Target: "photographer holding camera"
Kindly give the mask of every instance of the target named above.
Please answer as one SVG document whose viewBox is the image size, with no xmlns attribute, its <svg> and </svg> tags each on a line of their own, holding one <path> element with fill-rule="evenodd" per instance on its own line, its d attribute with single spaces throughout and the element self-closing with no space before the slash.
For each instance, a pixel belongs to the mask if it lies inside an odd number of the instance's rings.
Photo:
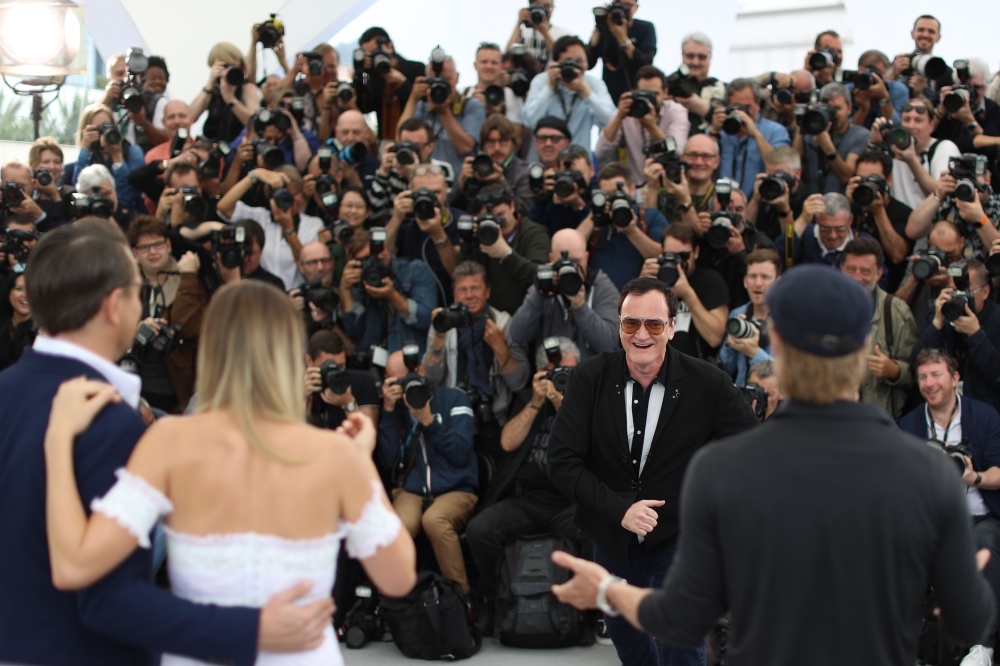
<svg viewBox="0 0 1000 666">
<path fill-rule="evenodd" d="M 684 151 L 679 160 L 674 153 L 662 153 L 646 158 L 644 165 L 646 188 L 645 202 L 651 202 L 655 199 L 657 208 L 670 223 L 684 222 L 700 230 L 703 225 L 699 220 L 699 214 L 709 211 L 715 190 L 713 180 L 714 174 L 719 165 L 719 145 L 704 134 L 695 134 L 687 140 Z M 677 179 L 667 177 L 666 166 L 679 167 Z"/>
<path fill-rule="evenodd" d="M 879 241 L 885 254 L 885 271 L 880 284 L 888 293 L 894 293 L 900 284 L 906 271 L 913 244 L 906 234 L 907 222 L 911 213 L 911 209 L 890 195 L 893 159 L 882 151 L 868 150 L 858 157 L 855 174 L 848 183 L 845 196 L 851 201 L 858 232 L 864 232 Z"/>
<path fill-rule="evenodd" d="M 541 346 L 545 338 L 552 336 L 566 337 L 576 343 L 584 360 L 602 352 L 617 350 L 619 343 L 616 328 L 618 291 L 607 275 L 598 270 L 589 270 L 586 240 L 574 229 L 562 229 L 551 236 L 550 266 L 539 266 L 537 282 L 529 288 L 523 303 L 513 316 L 508 329 L 511 340 L 518 344 Z"/>
<path fill-rule="evenodd" d="M 770 418 L 778 407 L 783 402 L 785 397 L 781 390 L 773 360 L 756 362 L 751 366 L 747 381 L 763 388 L 767 396 L 768 403 L 764 419 Z"/>
<path fill-rule="evenodd" d="M 814 48 L 807 53 L 805 58 L 804 69 L 812 73 L 816 80 L 817 84 L 821 87 L 833 81 L 836 71 L 840 67 L 843 56 L 843 44 L 839 34 L 833 30 L 827 30 L 818 34 L 814 43 Z"/>
<path fill-rule="evenodd" d="M 482 499 L 480 512 L 468 523 L 466 538 L 480 574 L 482 595 L 481 612 L 489 617 L 492 610 L 493 594 L 497 586 L 496 571 L 506 545 L 513 539 L 535 534 L 553 534 L 566 537 L 579 545 L 581 552 L 588 553 L 589 537 L 573 524 L 574 503 L 567 499 L 550 480 L 548 474 L 548 448 L 550 432 L 568 383 L 570 370 L 578 365 L 579 350 L 572 341 L 563 336 L 546 339 L 547 346 L 539 346 L 536 361 L 538 370 L 532 378 L 530 397 L 519 395 L 514 402 L 513 415 L 503 428 L 500 442 L 504 451 L 510 454 L 501 458 L 498 468 Z"/>
<path fill-rule="evenodd" d="M 332 328 L 335 323 L 334 316 L 339 303 L 334 276 L 335 261 L 328 246 L 318 240 L 303 244 L 297 263 L 299 272 L 303 277 L 304 285 L 288 292 L 294 305 L 303 315 L 307 334 L 311 335 L 320 330 Z"/>
<path fill-rule="evenodd" d="M 593 163 L 588 150 L 578 145 L 571 144 L 559 152 L 556 167 L 545 169 L 538 193 L 529 214 L 531 219 L 545 226 L 551 235 L 564 228 L 577 228 L 590 214 L 589 203 L 594 174 Z"/>
<path fill-rule="evenodd" d="M 255 112 L 242 132 L 234 139 L 233 144 L 255 143 L 259 139 L 280 150 L 285 164 L 293 164 L 300 171 L 305 171 L 311 158 L 319 148 L 319 140 L 313 131 L 300 128 L 298 121 L 290 109 L 291 100 L 296 99 L 294 91 L 290 88 L 278 88 L 271 94 L 266 107 Z"/>
<path fill-rule="evenodd" d="M 747 203 L 745 217 L 755 223 L 756 227 L 769 238 L 779 242 L 779 238 L 785 235 L 788 227 L 802 214 L 804 203 L 808 197 L 814 193 L 801 181 L 801 157 L 790 145 L 774 149 L 764 160 L 765 173 L 756 175 L 750 198 Z M 764 184 L 764 192 L 759 191 Z"/>
<path fill-rule="evenodd" d="M 374 111 L 377 117 L 378 137 L 381 141 L 395 137 L 402 112 L 408 102 L 415 79 L 423 74 L 426 68 L 422 63 L 406 60 L 395 52 L 393 43 L 384 29 L 380 27 L 373 27 L 364 31 L 359 39 L 359 52 L 355 52 L 354 89 L 357 95 L 357 104 L 360 111 L 366 114 Z"/>
<path fill-rule="evenodd" d="M 690 126 L 690 135 L 703 134 L 708 130 L 713 100 L 725 99 L 726 87 L 724 83 L 709 75 L 712 55 L 712 40 L 701 31 L 685 35 L 681 43 L 682 66 L 668 77 L 668 81 L 677 80 L 673 85 L 668 86 L 668 94 L 681 105 L 687 109 Z"/>
<path fill-rule="evenodd" d="M 169 73 L 164 59 L 159 56 L 143 56 L 141 49 L 136 52 L 131 49 L 128 55 L 120 53 L 112 56 L 107 63 L 107 76 L 109 80 L 102 103 L 114 112 L 114 119 L 124 138 L 132 144 L 137 145 L 145 153 L 155 146 L 169 140 L 165 132 L 164 119 L 168 99 L 165 95 L 166 86 L 169 81 Z M 123 88 L 134 83 L 138 85 L 138 90 L 141 96 L 141 105 L 134 111 L 125 107 L 122 97 Z"/>
<path fill-rule="evenodd" d="M 879 406 L 895 419 L 900 417 L 907 399 L 907 390 L 914 386 L 910 363 L 911 353 L 917 339 L 917 324 L 906 302 L 887 293 L 878 286 L 884 270 L 884 256 L 880 245 L 873 238 L 859 237 L 847 243 L 842 256 L 841 271 L 873 295 L 875 306 L 869 335 L 867 339 L 867 371 L 860 389 L 861 401 Z"/>
<path fill-rule="evenodd" d="M 48 170 L 40 169 L 33 172 L 31 168 L 18 160 L 13 160 L 4 164 L 0 171 L 0 226 L 10 214 L 29 217 L 39 229 L 49 230 L 66 223 L 61 196 Z M 43 191 L 37 179 L 40 176 L 49 176 L 48 185 L 44 188 L 45 197 L 39 196 Z"/>
<path fill-rule="evenodd" d="M 463 92 L 463 98 L 474 97 L 482 102 L 487 117 L 497 113 L 504 115 L 515 127 L 519 138 L 523 124 L 522 116 L 523 99 L 516 94 L 509 85 L 510 73 L 503 67 L 503 53 L 498 45 L 490 42 L 481 42 L 477 49 L 474 65 L 478 77 L 476 86 L 466 88 Z"/>
<path fill-rule="evenodd" d="M 17 214 L 9 214 L 0 225 L 0 276 L 4 277 L 11 273 L 19 274 L 24 272 L 28 258 L 38 241 L 40 235 L 30 217 Z"/>
<path fill-rule="evenodd" d="M 528 53 L 534 57 L 543 69 L 549 62 L 557 40 L 569 34 L 568 30 L 551 24 L 551 19 L 554 8 L 554 0 L 529 0 L 529 7 L 523 7 L 518 10 L 518 20 L 506 46 L 509 52 L 514 45 L 520 44 L 524 45 Z M 552 57 L 558 60 L 558 55 Z"/>
<path fill-rule="evenodd" d="M 320 141 L 325 141 L 330 135 L 332 125 L 336 122 L 338 113 L 345 108 L 356 108 L 354 92 L 351 88 L 351 98 L 345 102 L 338 97 L 337 88 L 339 57 L 334 47 L 324 41 L 307 51 L 297 54 L 293 65 L 286 72 L 286 76 L 278 86 L 292 88 L 295 94 L 305 100 L 302 123 L 302 129 L 310 131 L 317 135 Z"/>
<path fill-rule="evenodd" d="M 594 126 L 599 130 L 609 123 L 615 112 L 615 105 L 608 92 L 605 83 L 589 72 L 587 49 L 581 40 L 573 35 L 560 38 L 554 45 L 552 52 L 554 61 L 548 64 L 547 69 L 533 78 L 523 111 L 524 125 L 533 129 L 543 117 L 552 116 L 564 119 L 567 123 L 573 144 L 581 146 L 589 151 L 591 147 L 591 131 Z M 533 149 L 528 156 L 528 163 L 537 161 L 537 156 Z"/>
<path fill-rule="evenodd" d="M 163 117 L 163 130 L 166 138 L 163 142 L 156 145 L 146 151 L 144 159 L 146 164 L 168 160 L 176 156 L 178 150 L 183 150 L 195 144 L 195 137 L 190 135 L 189 130 L 193 122 L 188 104 L 182 100 L 170 100 L 165 105 Z M 178 139 L 178 129 L 187 132 L 187 139 Z"/>
<path fill-rule="evenodd" d="M 409 189 L 410 179 L 415 168 L 422 164 L 435 164 L 443 169 L 446 183 L 450 185 L 454 180 L 454 173 L 451 164 L 431 157 L 435 146 L 430 128 L 424 121 L 417 118 L 411 118 L 399 124 L 396 141 L 383 141 L 382 152 L 377 170 L 370 182 L 366 182 L 373 208 L 373 220 L 379 220 L 392 212 L 396 198 L 403 192 Z"/>
<path fill-rule="evenodd" d="M 258 168 L 251 171 L 217 202 L 217 212 L 226 221 L 247 219 L 255 221 L 265 230 L 267 242 L 262 251 L 260 263 L 265 269 L 281 278 L 287 291 L 298 285 L 301 280 L 296 263 L 303 244 L 317 239 L 319 231 L 324 227 L 322 220 L 299 212 L 306 207 L 302 194 L 303 178 L 292 165 L 283 165 L 274 171 Z M 269 188 L 269 208 L 247 206 L 241 199 L 256 183 L 262 183 Z"/>
<path fill-rule="evenodd" d="M 494 184 L 505 184 L 513 194 L 515 207 L 523 215 L 527 215 L 532 205 L 533 192 L 529 184 L 528 166 L 517 156 L 521 133 L 514 124 L 501 114 L 495 113 L 487 118 L 481 129 L 481 143 L 483 150 L 479 155 L 466 157 L 455 184 L 448 195 L 451 206 L 468 210 L 474 209 L 473 200 L 482 190 Z"/>
<path fill-rule="evenodd" d="M 348 261 L 342 274 L 339 291 L 341 301 L 337 317 L 343 329 L 359 349 L 366 350 L 374 345 L 390 353 L 401 349 L 406 341 L 414 340 L 422 349 L 431 323 L 431 313 L 438 303 L 438 293 L 433 274 L 423 261 L 410 260 L 392 255 L 382 228 L 374 228 L 369 232 L 362 230 L 356 232 L 347 246 Z"/>
<path fill-rule="evenodd" d="M 167 225 L 147 215 L 140 215 L 133 220 L 128 231 L 129 243 L 143 276 L 143 285 L 139 294 L 143 308 L 139 329 L 140 338 L 136 339 L 127 358 L 132 360 L 142 380 L 142 396 L 153 407 L 168 413 L 182 413 L 194 391 L 196 342 L 209 298 L 202 281 L 198 279 L 199 257 L 193 252 L 187 252 L 178 260 L 173 259 Z M 167 349 L 156 348 L 162 341 Z"/>
<path fill-rule="evenodd" d="M 486 119 L 485 107 L 481 101 L 475 97 L 465 98 L 456 92 L 459 78 L 453 59 L 438 46 L 432 53 L 431 61 L 426 67 L 426 76 L 419 76 L 415 79 L 412 92 L 400 117 L 400 124 L 411 118 L 421 119 L 429 126 L 431 134 L 435 138 L 432 157 L 449 163 L 455 173 L 461 170 L 463 160 L 475 150 L 482 126 Z"/>
<path fill-rule="evenodd" d="M 240 272 L 242 278 L 260 280 L 272 285 L 284 292 L 284 283 L 280 278 L 264 269 L 260 264 L 263 248 L 266 242 L 266 236 L 262 226 L 254 220 L 242 220 L 236 223 L 236 227 L 244 229 L 246 244 L 244 248 L 244 256 Z"/>
<path fill-rule="evenodd" d="M 191 149 L 169 162 L 161 182 L 156 183 L 161 191 L 154 216 L 172 229 L 178 229 L 184 227 L 196 227 L 205 221 L 219 221 L 216 198 L 205 195 L 198 169 L 193 165 L 198 161 L 196 149 Z M 129 178 L 134 185 L 140 181 L 133 173 Z"/>
<path fill-rule="evenodd" d="M 924 349 L 916 356 L 915 365 L 920 392 L 925 402 L 898 421 L 900 430 L 949 448 L 946 452 L 960 466 L 962 482 L 966 485 L 966 497 L 974 533 L 985 536 L 990 544 L 991 559 L 983 571 L 996 600 L 1000 602 L 1000 508 L 1000 417 L 991 406 L 959 392 L 960 381 L 957 363 L 953 356 L 936 349 Z M 995 617 L 981 644 L 973 646 L 961 663 L 965 666 L 979 666 L 992 664 L 998 625 Z"/>
<path fill-rule="evenodd" d="M 113 221 L 122 229 L 126 229 L 137 211 L 130 210 L 120 207 L 116 189 L 116 179 L 107 168 L 100 164 L 94 164 L 80 171 L 77 178 L 76 185 L 78 196 L 74 196 L 73 203 L 74 214 L 77 219 L 86 216 L 94 216 Z"/>
<path fill-rule="evenodd" d="M 688 136 L 690 126 L 686 109 L 673 100 L 666 98 L 665 74 L 650 64 L 639 68 L 635 75 L 636 91 L 620 93 L 616 113 L 600 133 L 594 152 L 598 160 L 604 161 L 612 158 L 627 163 L 632 173 L 633 182 L 645 186 L 645 163 L 650 145 L 669 136 L 675 140 L 676 152 L 683 153 Z"/>
<path fill-rule="evenodd" d="M 246 79 L 246 62 L 243 55 L 235 45 L 228 42 L 220 42 L 213 45 L 206 62 L 210 68 L 210 75 L 206 84 L 190 104 L 191 117 L 196 121 L 207 111 L 202 131 L 205 137 L 215 141 L 233 142 L 260 107 L 260 95 L 256 85 Z"/>
<path fill-rule="evenodd" d="M 827 83 L 820 91 L 821 104 L 814 107 L 803 117 L 803 131 L 796 133 L 795 147 L 806 160 L 807 169 L 804 180 L 809 188 L 823 194 L 830 192 L 843 193 L 850 178 L 855 175 L 858 156 L 866 150 L 870 131 L 851 122 L 852 105 L 850 93 L 841 83 Z M 820 121 L 821 127 L 810 127 L 809 121 Z"/>
<path fill-rule="evenodd" d="M 912 238 L 920 238 L 928 232 L 935 221 L 947 220 L 963 228 L 963 234 L 969 242 L 965 256 L 985 260 L 994 241 L 1000 238 L 1000 194 L 995 193 L 991 187 L 992 174 L 988 171 L 986 157 L 971 153 L 949 160 L 947 169 L 941 172 L 934 192 L 923 200 L 911 213 L 906 228 L 907 235 Z"/>
<path fill-rule="evenodd" d="M 853 95 L 852 123 L 867 128 L 871 127 L 877 117 L 883 117 L 897 124 L 901 122 L 900 111 L 909 98 L 909 91 L 905 84 L 886 78 L 891 65 L 887 56 L 879 50 L 873 49 L 862 53 L 858 61 L 858 73 L 867 73 L 870 79 L 869 86 L 863 90 L 853 82 L 849 82 L 844 85 Z"/>
<path fill-rule="evenodd" d="M 77 145 L 80 149 L 74 169 L 73 182 L 79 192 L 86 190 L 79 185 L 80 175 L 84 168 L 94 165 L 103 165 L 114 175 L 116 194 L 122 209 L 139 211 L 141 204 L 140 193 L 134 189 L 128 180 L 128 173 L 145 165 L 142 151 L 139 147 L 125 140 L 113 120 L 111 109 L 101 104 L 91 104 L 81 112 L 76 138 Z"/>
<path fill-rule="evenodd" d="M 467 231 L 468 238 L 462 236 L 463 230 L 459 230 L 461 242 L 457 262 L 475 261 L 483 265 L 488 282 L 492 285 L 489 299 L 492 307 L 507 313 L 516 312 L 523 302 L 527 291 L 536 279 L 538 266 L 547 262 L 550 245 L 550 236 L 543 226 L 524 217 L 516 210 L 510 190 L 504 183 L 483 187 L 475 201 L 473 212 L 477 217 L 472 228 Z"/>
<path fill-rule="evenodd" d="M 932 135 L 937 119 L 933 105 L 926 99 L 916 98 L 910 100 L 901 108 L 902 128 L 908 132 L 908 138 L 897 128 L 892 128 L 885 118 L 876 119 L 871 128 L 870 141 L 874 148 L 881 147 L 894 157 L 892 196 L 915 210 L 926 197 L 936 192 L 937 184 L 934 175 L 947 169 L 950 159 L 962 154 L 952 141 L 934 139 Z M 889 132 L 898 132 L 900 141 L 907 141 L 905 147 L 901 149 L 896 143 L 885 144 L 886 140 L 896 140 Z M 913 239 L 920 235 L 907 234 Z"/>
<path fill-rule="evenodd" d="M 465 595 L 470 591 L 458 533 L 465 527 L 477 502 L 478 464 L 473 441 L 474 413 L 463 391 L 442 387 L 431 388 L 426 382 L 419 357 L 409 358 L 404 350 L 389 354 L 383 391 L 383 411 L 379 421 L 377 448 L 377 459 L 382 469 L 390 471 L 394 487 L 391 492 L 393 507 L 414 539 L 422 529 L 431 543 L 442 574 L 460 585 Z"/>
<path fill-rule="evenodd" d="M 760 116 L 760 88 L 752 79 L 738 78 L 729 83 L 728 107 L 717 106 L 712 113 L 709 135 L 719 142 L 721 158 L 720 176 L 736 180 L 744 192 L 752 191 L 756 175 L 765 171 L 764 158 L 775 149 L 791 144 L 788 133 L 781 125 Z"/>
<path fill-rule="evenodd" d="M 660 243 L 668 220 L 655 208 L 644 208 L 638 204 L 635 197 L 636 187 L 627 166 L 619 162 L 609 162 L 602 167 L 597 177 L 599 191 L 603 193 L 603 203 L 595 194 L 591 195 L 591 214 L 577 227 L 577 231 L 585 238 L 589 239 L 590 264 L 594 269 L 603 271 L 619 290 L 642 270 L 643 260 L 660 255 Z"/>
<path fill-rule="evenodd" d="M 778 251 L 786 268 L 802 264 L 817 263 L 833 266 L 840 266 L 841 254 L 848 243 L 856 237 L 870 237 L 866 232 L 854 233 L 854 216 L 850 203 L 844 195 L 836 192 L 831 192 L 823 195 L 817 194 L 810 195 L 804 203 L 802 213 L 786 230 L 783 238 L 775 239 Z"/>
<path fill-rule="evenodd" d="M 306 357 L 306 373 L 304 382 L 307 398 L 307 408 L 312 424 L 331 430 L 337 429 L 350 413 L 358 410 L 377 423 L 379 416 L 379 392 L 371 373 L 363 370 L 345 369 L 346 355 L 342 338 L 334 332 L 323 330 L 310 335 Z"/>
<path fill-rule="evenodd" d="M 978 399 L 1000 409 L 1000 306 L 991 300 L 992 286 L 983 262 L 969 258 L 965 275 L 953 275 L 956 271 L 950 271 L 950 286 L 943 288 L 935 301 L 931 325 L 925 327 L 913 351 L 914 356 L 924 349 L 941 349 L 956 357 L 960 365 L 963 384 L 963 395 Z"/>
<path fill-rule="evenodd" d="M 669 341 L 672 348 L 696 358 L 707 359 L 715 354 L 725 335 L 729 312 L 729 292 L 725 281 L 719 273 L 710 268 L 703 268 L 698 265 L 699 247 L 694 229 L 684 224 L 675 224 L 666 227 L 662 242 L 663 256 L 646 259 L 638 276 L 642 278 L 655 278 L 668 285 L 679 301 L 674 327 L 674 337 Z"/>
<path fill-rule="evenodd" d="M 941 22 L 933 16 L 925 14 L 916 18 L 910 35 L 914 42 L 914 49 L 911 53 L 897 54 L 892 63 L 892 68 L 888 75 L 890 79 L 899 81 L 907 85 L 911 92 L 910 97 L 916 97 L 923 96 L 926 90 L 927 81 L 924 75 L 914 71 L 912 60 L 914 56 L 923 55 L 932 55 L 934 46 L 941 38 Z"/>
<path fill-rule="evenodd" d="M 761 116 L 781 124 L 787 131 L 794 146 L 799 131 L 798 120 L 796 113 L 797 102 L 810 96 L 817 88 L 815 78 L 810 71 L 799 69 L 786 74 L 775 72 L 768 72 L 760 75 L 754 79 L 761 87 L 766 86 L 770 93 L 765 103 L 762 100 Z"/>
<path fill-rule="evenodd" d="M 602 77 L 607 86 L 613 102 L 617 105 L 622 94 L 634 88 L 640 68 L 651 65 L 657 50 L 655 26 L 649 22 L 634 18 L 639 5 L 635 0 L 613 0 L 609 5 L 594 7 L 595 27 L 590 39 L 588 51 L 589 68 L 593 69 L 599 58 L 604 60 Z"/>
<path fill-rule="evenodd" d="M 554 116 L 547 116 L 538 121 L 534 130 L 534 142 L 527 148 L 529 152 L 533 151 L 538 161 L 546 171 L 551 169 L 553 173 L 558 170 L 560 162 L 559 157 L 560 153 L 571 146 L 571 135 L 565 120 Z M 536 202 L 539 197 L 545 198 L 547 193 L 536 194 Z"/>
<path fill-rule="evenodd" d="M 491 285 L 482 264 L 467 260 L 457 266 L 454 273 L 453 304 L 446 309 L 438 308 L 432 312 L 432 329 L 428 332 L 426 352 L 423 357 L 423 365 L 429 385 L 463 389 L 475 412 L 477 445 L 499 458 L 502 453 L 499 446 L 500 428 L 505 424 L 514 394 L 524 388 L 530 378 L 530 367 L 526 346 L 513 344 L 507 331 L 512 315 L 489 305 Z"/>
<path fill-rule="evenodd" d="M 745 261 L 744 287 L 749 295 L 749 302 L 731 310 L 726 328 L 726 333 L 719 351 L 719 362 L 732 378 L 737 386 L 742 387 L 746 385 L 750 368 L 758 363 L 772 360 L 769 337 L 764 327 L 769 315 L 769 308 L 766 302 L 766 294 L 777 281 L 781 273 L 781 262 L 777 254 L 771 250 L 761 249 L 747 255 Z M 751 325 L 736 324 L 729 325 L 735 318 Z"/>
<path fill-rule="evenodd" d="M 988 149 L 995 159 L 996 153 L 996 146 L 1000 145 L 1000 105 L 986 97 L 986 83 L 990 78 L 990 69 L 986 61 L 980 58 L 968 58 L 967 63 L 967 78 L 958 80 L 955 86 L 944 85 L 939 92 L 940 100 L 937 112 L 941 119 L 934 132 L 934 137 L 953 140 L 963 153 L 978 152 Z"/>
</svg>

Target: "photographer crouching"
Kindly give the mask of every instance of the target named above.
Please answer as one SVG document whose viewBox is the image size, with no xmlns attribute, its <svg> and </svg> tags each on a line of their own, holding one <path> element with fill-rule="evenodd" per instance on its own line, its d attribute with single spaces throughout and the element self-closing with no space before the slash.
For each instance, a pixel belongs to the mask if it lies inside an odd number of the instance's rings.
<svg viewBox="0 0 1000 666">
<path fill-rule="evenodd" d="M 503 455 L 500 446 L 500 430 L 506 422 L 513 395 L 527 384 L 530 374 L 527 352 L 524 346 L 513 344 L 506 331 L 511 319 L 510 314 L 489 306 L 490 287 L 485 268 L 479 263 L 467 261 L 458 265 L 453 274 L 453 288 L 454 304 L 445 309 L 437 308 L 432 312 L 432 327 L 428 335 L 424 366 L 429 384 L 462 389 L 466 394 L 475 414 L 477 445 L 498 459 Z"/>
<path fill-rule="evenodd" d="M 357 410 L 377 422 L 379 415 L 379 393 L 372 375 L 366 371 L 346 369 L 346 354 L 342 338 L 331 331 L 319 331 L 310 336 L 306 358 L 306 370 L 304 385 L 310 422 L 319 427 L 336 430 L 349 414 Z"/>
</svg>

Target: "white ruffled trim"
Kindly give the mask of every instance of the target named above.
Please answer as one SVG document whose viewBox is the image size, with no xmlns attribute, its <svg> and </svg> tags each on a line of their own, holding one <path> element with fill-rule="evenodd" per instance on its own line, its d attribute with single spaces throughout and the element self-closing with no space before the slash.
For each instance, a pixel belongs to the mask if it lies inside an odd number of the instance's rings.
<svg viewBox="0 0 1000 666">
<path fill-rule="evenodd" d="M 380 481 L 372 481 L 373 496 L 366 504 L 358 520 L 353 523 L 340 520 L 340 530 L 346 534 L 345 546 L 347 553 L 354 559 L 362 560 L 373 556 L 379 548 L 389 545 L 394 541 L 402 528 L 401 520 L 395 512 L 387 508 L 382 501 L 383 491 Z"/>
<path fill-rule="evenodd" d="M 168 498 L 142 478 L 131 474 L 125 468 L 119 468 L 115 473 L 118 480 L 105 496 L 92 501 L 90 507 L 93 512 L 98 512 L 113 520 L 138 540 L 138 545 L 143 548 L 150 548 L 149 533 L 160 518 L 172 512 L 174 507 Z"/>
</svg>

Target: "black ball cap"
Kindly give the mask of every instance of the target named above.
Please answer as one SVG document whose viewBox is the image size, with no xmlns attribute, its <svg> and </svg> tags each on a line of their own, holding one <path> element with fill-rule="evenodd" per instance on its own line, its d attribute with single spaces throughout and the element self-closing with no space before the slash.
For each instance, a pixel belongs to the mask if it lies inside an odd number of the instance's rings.
<svg viewBox="0 0 1000 666">
<path fill-rule="evenodd" d="M 554 129 L 562 133 L 566 138 L 570 138 L 572 136 L 567 123 L 564 119 L 553 116 L 546 116 L 539 120 L 535 128 L 535 134 L 537 135 L 538 130 L 543 128 Z"/>
<path fill-rule="evenodd" d="M 791 269 L 768 291 L 767 300 L 773 325 L 785 343 L 805 352 L 828 358 L 844 356 L 856 351 L 864 346 L 871 327 L 871 322 L 874 311 L 874 298 L 863 287 L 845 276 L 839 270 L 823 265 L 803 265 Z"/>
</svg>

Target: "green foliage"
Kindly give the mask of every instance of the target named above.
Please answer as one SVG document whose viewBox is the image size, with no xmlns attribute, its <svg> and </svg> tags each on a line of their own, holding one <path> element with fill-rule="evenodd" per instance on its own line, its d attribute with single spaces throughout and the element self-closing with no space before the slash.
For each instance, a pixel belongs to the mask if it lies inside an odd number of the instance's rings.
<svg viewBox="0 0 1000 666">
<path fill-rule="evenodd" d="M 60 92 L 59 96 L 43 111 L 42 120 L 40 124 L 40 136 L 52 136 L 61 144 L 74 144 L 77 126 L 81 112 L 88 102 L 86 90 L 77 89 L 72 95 L 68 89 Z M 33 123 L 31 117 L 32 97 L 14 95 L 10 90 L 2 89 L 0 93 L 0 140 L 33 142 Z M 47 102 L 52 99 L 52 94 L 43 96 L 43 100 Z"/>
</svg>

